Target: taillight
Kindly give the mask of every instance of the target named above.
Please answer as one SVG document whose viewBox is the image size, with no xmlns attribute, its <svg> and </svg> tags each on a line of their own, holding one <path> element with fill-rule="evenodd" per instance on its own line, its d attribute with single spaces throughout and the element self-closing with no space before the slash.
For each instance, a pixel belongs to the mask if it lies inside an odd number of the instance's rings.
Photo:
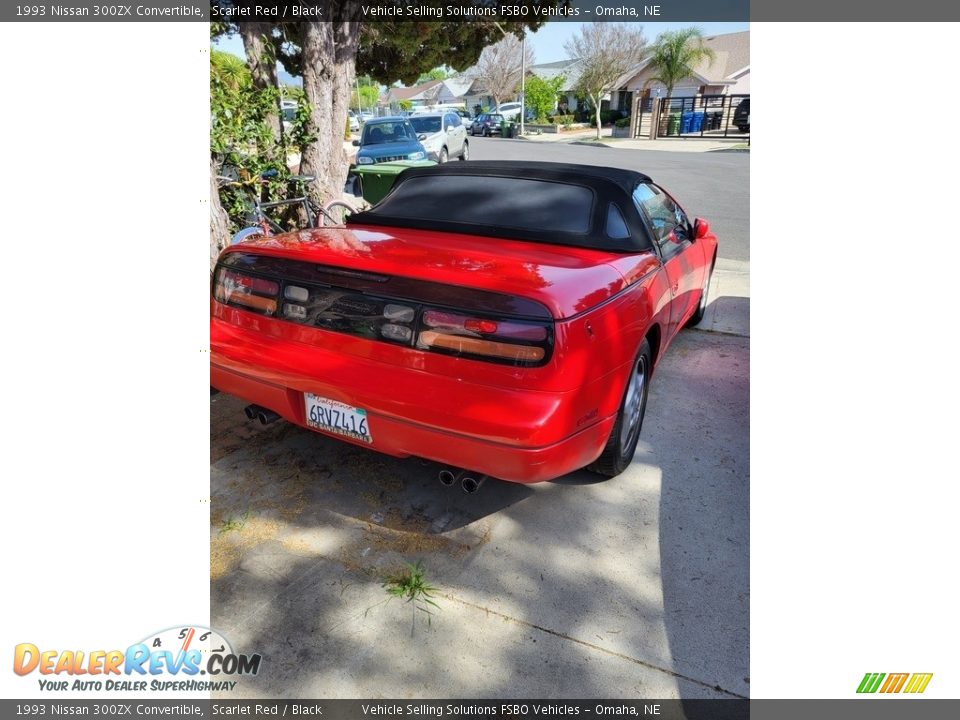
<svg viewBox="0 0 960 720">
<path fill-rule="evenodd" d="M 426 349 L 437 349 L 461 354 L 528 364 L 539 364 L 547 355 L 548 328 L 543 324 L 481 318 L 431 309 L 423 312 L 422 325 L 426 328 L 419 333 L 417 346 Z"/>
<path fill-rule="evenodd" d="M 276 315 L 280 285 L 277 281 L 242 274 L 225 268 L 220 268 L 217 274 L 214 286 L 214 296 L 223 303 L 239 305 L 249 309 L 255 310 L 267 315 Z"/>
<path fill-rule="evenodd" d="M 248 269 L 275 271 L 279 259 L 268 259 L 269 268 L 259 268 L 264 262 L 255 256 L 228 256 L 225 262 L 243 266 L 239 271 L 225 264 L 218 267 L 214 285 L 214 297 L 221 302 L 289 322 L 427 351 L 486 361 L 525 366 L 541 366 L 549 359 L 553 341 L 553 323 L 543 306 L 523 298 L 385 276 L 341 277 L 335 285 L 307 281 L 305 269 L 291 263 L 290 268 L 298 272 L 295 280 L 284 282 L 248 273 Z M 389 296 L 392 291 L 413 295 L 409 300 L 400 295 Z M 443 307 L 455 303 L 476 309 Z M 515 308 L 527 311 L 520 315 Z"/>
</svg>

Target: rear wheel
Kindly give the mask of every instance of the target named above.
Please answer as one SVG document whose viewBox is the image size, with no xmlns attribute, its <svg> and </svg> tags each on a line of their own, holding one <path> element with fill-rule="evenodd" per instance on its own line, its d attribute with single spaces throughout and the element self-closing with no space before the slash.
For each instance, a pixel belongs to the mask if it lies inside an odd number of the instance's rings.
<svg viewBox="0 0 960 720">
<path fill-rule="evenodd" d="M 460 158 L 461 161 L 465 161 L 469 159 L 469 145 L 465 140 L 464 142 L 462 152 Z"/>
<path fill-rule="evenodd" d="M 632 462 L 639 438 L 646 407 L 652 366 L 651 350 L 648 341 L 644 340 L 631 368 L 620 410 L 606 445 L 601 455 L 595 462 L 588 466 L 588 470 L 607 477 L 613 477 L 623 472 Z"/>
<path fill-rule="evenodd" d="M 708 294 L 712 276 L 713 268 L 715 263 L 715 259 L 711 264 L 709 271 L 707 272 L 703 287 L 702 287 L 698 304 L 697 309 L 684 326 L 688 328 L 698 325 L 703 320 L 708 302 Z"/>
</svg>

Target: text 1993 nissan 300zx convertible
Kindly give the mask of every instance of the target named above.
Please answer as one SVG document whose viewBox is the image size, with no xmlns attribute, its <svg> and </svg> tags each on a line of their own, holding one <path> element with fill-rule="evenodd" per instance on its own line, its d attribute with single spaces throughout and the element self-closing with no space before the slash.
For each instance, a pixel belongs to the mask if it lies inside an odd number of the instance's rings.
<svg viewBox="0 0 960 720">
<path fill-rule="evenodd" d="M 584 467 L 612 478 L 633 460 L 654 370 L 679 330 L 702 319 L 718 243 L 704 219 L 691 221 L 679 204 L 650 178 L 634 171 L 564 164 L 520 162 L 471 162 L 405 170 L 379 205 L 350 217 L 345 227 L 317 229 L 255 239 L 225 249 L 214 270 L 211 306 L 211 386 L 250 402 L 247 416 L 287 421 L 397 457 L 416 456 L 446 465 L 451 479 L 457 472 L 523 483 L 546 481 Z"/>
</svg>

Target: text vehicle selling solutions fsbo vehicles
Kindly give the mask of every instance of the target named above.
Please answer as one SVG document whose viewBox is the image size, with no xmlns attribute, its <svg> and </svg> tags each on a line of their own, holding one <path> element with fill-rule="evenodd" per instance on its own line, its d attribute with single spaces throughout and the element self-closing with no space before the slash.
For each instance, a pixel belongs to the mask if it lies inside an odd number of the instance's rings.
<svg viewBox="0 0 960 720">
<path fill-rule="evenodd" d="M 256 239 L 226 248 L 214 270 L 211 327 L 211 386 L 251 402 L 248 416 L 285 420 L 397 457 L 417 456 L 480 475 L 521 483 L 545 482 L 585 466 L 605 476 L 616 476 L 631 463 L 639 437 L 654 369 L 681 328 L 702 319 L 718 244 L 705 219 L 690 220 L 678 203 L 649 177 L 634 171 L 564 164 L 519 162 L 475 162 L 407 169 L 379 205 L 350 217 L 347 225 Z"/>
</svg>

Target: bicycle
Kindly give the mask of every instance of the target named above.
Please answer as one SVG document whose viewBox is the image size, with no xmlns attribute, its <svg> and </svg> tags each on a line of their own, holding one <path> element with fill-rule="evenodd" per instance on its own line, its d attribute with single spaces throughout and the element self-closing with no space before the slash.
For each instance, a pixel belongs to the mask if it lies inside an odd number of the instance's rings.
<svg viewBox="0 0 960 720">
<path fill-rule="evenodd" d="M 317 218 L 323 227 L 344 226 L 347 217 L 359 211 L 344 200 L 334 200 L 323 206 L 316 204 L 306 191 L 306 185 L 317 180 L 313 175 L 293 175 L 286 182 L 296 185 L 299 192 L 296 196 L 274 201 L 262 201 L 260 192 L 254 191 L 253 184 L 263 185 L 280 176 L 276 170 L 268 170 L 254 179 L 241 177 L 242 173 L 237 171 L 217 176 L 219 187 L 238 187 L 245 193 L 248 206 L 244 222 L 251 223 L 232 235 L 231 245 L 254 237 L 267 236 L 290 231 L 302 226 L 310 229 L 318 227 Z M 287 208 L 273 218 L 267 211 Z M 284 228 L 285 223 L 293 226 Z"/>
</svg>

